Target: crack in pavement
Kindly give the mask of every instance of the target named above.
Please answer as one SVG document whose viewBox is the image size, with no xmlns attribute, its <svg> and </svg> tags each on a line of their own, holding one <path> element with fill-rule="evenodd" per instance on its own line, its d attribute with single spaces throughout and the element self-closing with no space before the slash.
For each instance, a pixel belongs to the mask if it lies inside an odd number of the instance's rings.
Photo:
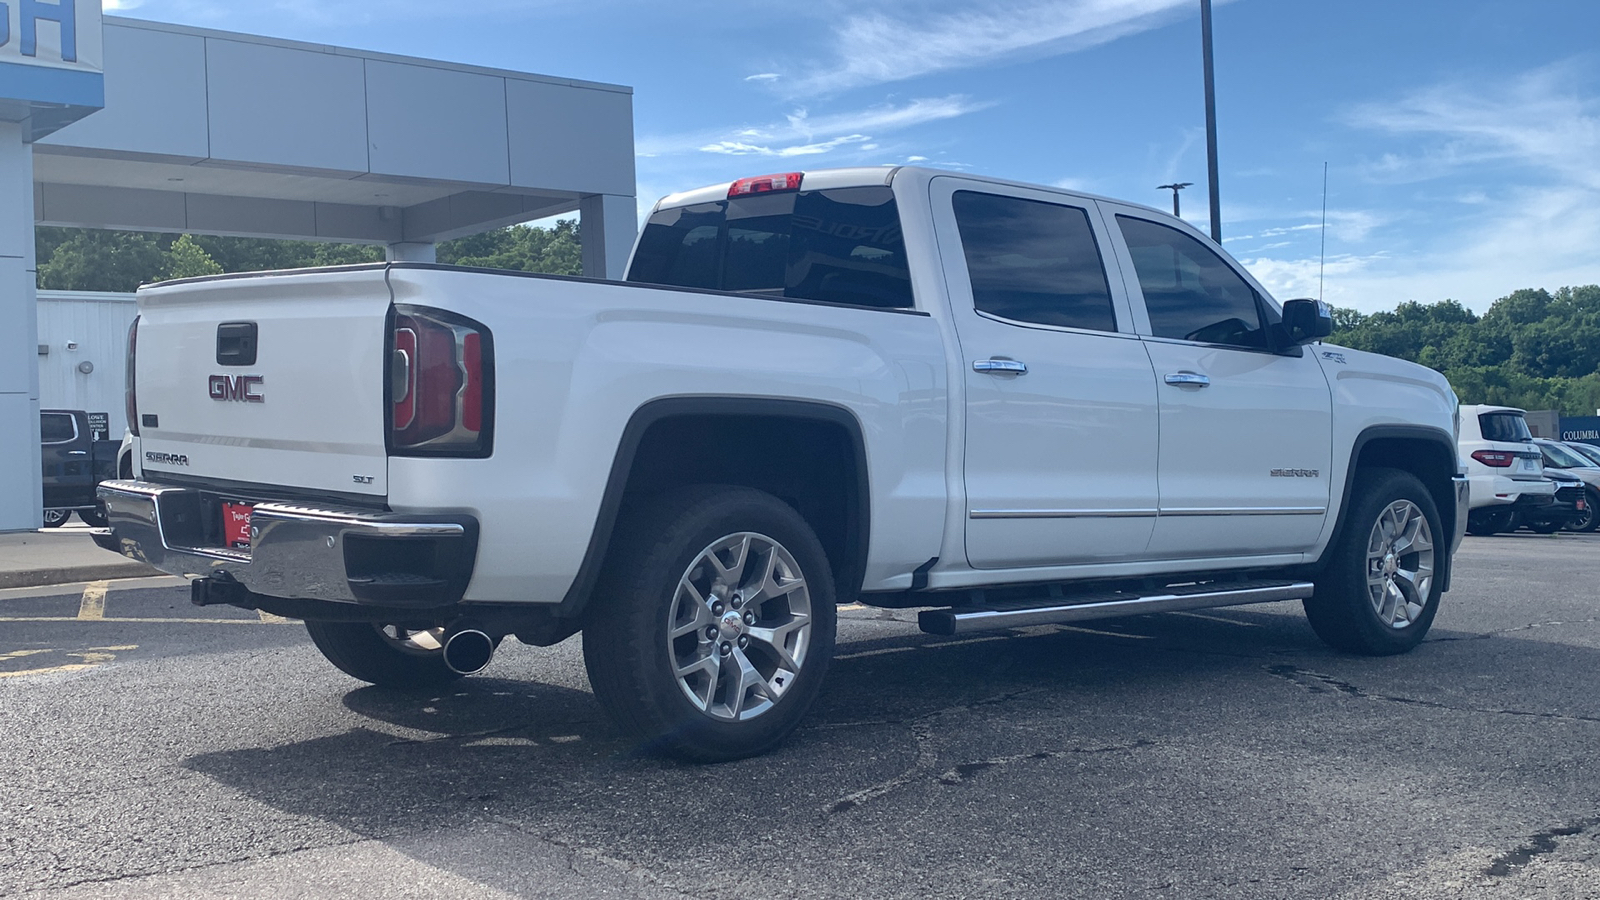
<svg viewBox="0 0 1600 900">
<path fill-rule="evenodd" d="M 1461 706 L 1423 699 L 1371 693 L 1357 686 L 1325 674 L 1299 668 L 1293 665 L 1280 664 L 1265 667 L 1268 673 L 1298 686 L 1310 693 L 1317 694 L 1334 692 L 1358 698 L 1449 711 L 1592 723 L 1600 723 L 1600 717 L 1524 710 L 1485 708 Z"/>
<path fill-rule="evenodd" d="M 107 885 L 130 881 L 196 873 L 227 866 L 249 865 L 310 851 L 347 847 L 367 842 L 372 839 L 365 837 L 357 837 L 347 841 L 338 841 L 325 844 L 305 845 L 260 854 L 173 868 L 80 879 L 52 886 L 28 888 L 19 893 L 0 888 L 0 897 L 52 893 L 86 885 Z"/>
<path fill-rule="evenodd" d="M 909 720 L 876 720 L 851 723 L 835 723 L 833 727 L 874 724 L 905 724 L 910 731 L 917 750 L 917 759 L 898 775 L 848 794 L 825 806 L 824 814 L 835 814 L 849 811 L 867 802 L 887 795 L 904 786 L 925 778 L 934 783 L 957 784 L 986 769 L 1032 759 L 1044 760 L 1077 754 L 1107 753 L 1132 750 L 1155 745 L 1151 741 L 1140 740 L 1127 745 L 1047 751 L 991 759 L 962 765 L 937 775 L 933 775 L 937 762 L 937 751 L 932 747 L 933 721 L 944 715 L 1008 703 L 1027 695 L 1040 692 L 1041 688 L 1027 688 L 940 709 Z"/>
<path fill-rule="evenodd" d="M 1600 817 L 1580 820 L 1571 824 L 1547 829 L 1533 835 L 1529 843 L 1499 857 L 1485 870 L 1485 874 L 1492 877 L 1504 877 L 1529 864 L 1534 857 L 1554 852 L 1558 846 L 1557 838 L 1579 835 L 1600 824 Z"/>
<path fill-rule="evenodd" d="M 951 785 L 959 784 L 988 769 L 1024 761 L 1053 759 L 1075 755 L 1088 755 L 1125 752 L 1156 746 L 1156 742 L 1145 739 L 1140 739 L 1128 744 L 1086 748 L 1082 747 L 1001 757 L 959 765 L 938 776 L 937 781 L 942 784 Z"/>
</svg>

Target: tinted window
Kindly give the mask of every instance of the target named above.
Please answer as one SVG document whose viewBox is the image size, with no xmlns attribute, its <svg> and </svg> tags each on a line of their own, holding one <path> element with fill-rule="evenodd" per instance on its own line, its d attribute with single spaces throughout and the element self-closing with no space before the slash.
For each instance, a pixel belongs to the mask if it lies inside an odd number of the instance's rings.
<svg viewBox="0 0 1600 900">
<path fill-rule="evenodd" d="M 1593 464 L 1576 453 L 1558 444 L 1539 444 L 1546 465 L 1562 468 L 1589 467 Z"/>
<path fill-rule="evenodd" d="M 72 441 L 78 436 L 73 416 L 55 413 L 42 413 L 41 418 L 41 437 L 42 443 L 63 443 Z"/>
<path fill-rule="evenodd" d="M 1517 442 L 1527 442 L 1533 439 L 1523 415 L 1515 413 L 1486 413 L 1478 415 L 1483 439 L 1490 441 Z"/>
<path fill-rule="evenodd" d="M 1197 240 L 1176 229 L 1141 219 L 1120 216 L 1116 217 L 1130 251 L 1155 336 L 1265 350 L 1267 343 L 1256 292 L 1222 258 Z"/>
<path fill-rule="evenodd" d="M 766 194 L 660 211 L 647 222 L 628 275 L 628 281 L 783 296 L 791 298 L 883 307 L 911 307 L 913 302 L 897 206 L 889 187 L 864 187 L 818 191 Z"/>
<path fill-rule="evenodd" d="M 956 193 L 952 202 L 971 281 L 975 308 L 1010 320 L 1101 331 L 1116 331 L 1116 322 L 1103 263 L 1086 213 L 1083 209 L 1003 196 L 964 191 Z"/>
</svg>

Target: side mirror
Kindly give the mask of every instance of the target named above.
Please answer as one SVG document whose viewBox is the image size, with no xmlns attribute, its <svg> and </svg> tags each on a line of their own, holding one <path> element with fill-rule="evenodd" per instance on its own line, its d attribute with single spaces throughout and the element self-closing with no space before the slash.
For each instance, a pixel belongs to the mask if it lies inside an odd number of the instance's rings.
<svg viewBox="0 0 1600 900">
<path fill-rule="evenodd" d="M 1294 299 L 1283 303 L 1283 331 L 1289 345 L 1299 346 L 1331 335 L 1333 330 L 1332 307 L 1322 301 L 1311 299 Z"/>
</svg>

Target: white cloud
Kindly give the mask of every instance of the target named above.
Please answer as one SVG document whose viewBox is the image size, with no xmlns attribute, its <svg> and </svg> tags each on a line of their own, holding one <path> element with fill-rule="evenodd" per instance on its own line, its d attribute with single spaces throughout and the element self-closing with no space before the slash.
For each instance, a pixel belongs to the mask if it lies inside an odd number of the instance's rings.
<svg viewBox="0 0 1600 900">
<path fill-rule="evenodd" d="M 940 98 L 917 99 L 898 106 L 888 105 L 822 116 L 812 116 L 807 109 L 798 109 L 788 114 L 783 122 L 740 127 L 688 135 L 644 136 L 637 141 L 636 151 L 642 157 L 661 157 L 697 151 L 722 154 L 780 156 L 818 155 L 849 145 L 869 143 L 887 133 L 928 123 L 956 118 L 986 108 L 992 104 L 973 101 L 961 94 Z"/>
<path fill-rule="evenodd" d="M 142 5 L 143 0 L 102 0 L 102 10 L 105 12 L 113 12 L 135 9 Z"/>
<path fill-rule="evenodd" d="M 772 82 L 778 80 L 782 77 L 779 73 L 762 73 L 746 76 L 743 80 L 747 82 Z"/>
<path fill-rule="evenodd" d="M 1543 67 L 1501 84 L 1448 84 L 1415 92 L 1394 103 L 1360 105 L 1347 115 L 1348 122 L 1357 127 L 1431 139 L 1431 144 L 1415 154 L 1387 153 L 1369 166 L 1369 174 L 1382 180 L 1417 181 L 1443 176 L 1465 167 L 1497 162 L 1511 162 L 1551 172 L 1591 190 L 1600 190 L 1600 168 L 1594 164 L 1600 157 L 1600 100 L 1573 87 L 1585 83 L 1578 63 L 1566 62 Z"/>
<path fill-rule="evenodd" d="M 921 6 L 900 16 L 879 12 L 850 16 L 834 31 L 834 57 L 793 81 L 793 92 L 801 95 L 892 82 L 937 72 L 986 64 L 1005 58 L 1067 52 L 1106 43 L 1126 35 L 1154 28 L 1176 17 L 1194 14 L 1195 4 L 1188 0 L 1014 0 L 982 8 L 930 15 Z"/>
</svg>

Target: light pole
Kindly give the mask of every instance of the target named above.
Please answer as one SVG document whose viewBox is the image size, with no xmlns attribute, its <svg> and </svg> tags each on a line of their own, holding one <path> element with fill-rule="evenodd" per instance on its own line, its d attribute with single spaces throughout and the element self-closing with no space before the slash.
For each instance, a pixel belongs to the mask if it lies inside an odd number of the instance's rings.
<svg viewBox="0 0 1600 900">
<path fill-rule="evenodd" d="M 1212 42 L 1212 25 L 1211 0 L 1201 0 L 1204 82 L 1207 134 L 1208 168 L 1210 199 L 1211 236 L 1219 245 L 1222 239 L 1219 189 L 1217 140 Z"/>
<path fill-rule="evenodd" d="M 1175 218 L 1181 218 L 1181 208 L 1180 204 L 1179 191 L 1187 187 L 1192 186 L 1192 183 L 1185 182 L 1168 184 L 1158 186 L 1158 189 L 1170 189 L 1173 193 L 1173 214 Z"/>
</svg>

